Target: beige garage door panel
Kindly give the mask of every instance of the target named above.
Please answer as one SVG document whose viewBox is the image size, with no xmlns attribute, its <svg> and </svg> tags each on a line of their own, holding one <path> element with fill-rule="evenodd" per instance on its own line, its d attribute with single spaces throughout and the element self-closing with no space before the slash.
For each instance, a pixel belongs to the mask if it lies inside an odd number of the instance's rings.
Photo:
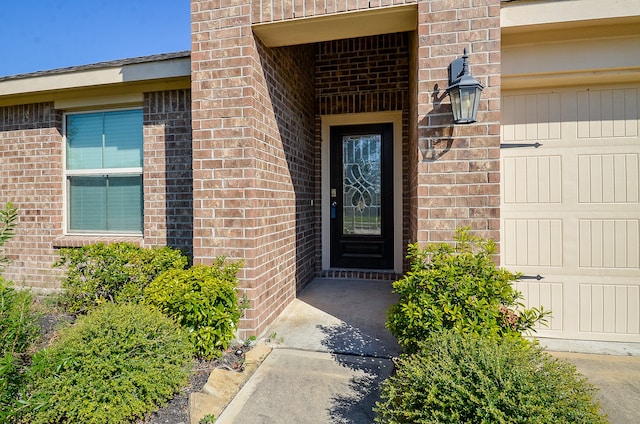
<svg viewBox="0 0 640 424">
<path fill-rule="evenodd" d="M 534 267 L 531 272 L 541 268 L 563 268 L 563 219 L 504 219 L 503 225 L 504 243 L 508 247 L 503 254 L 504 264 L 508 267 Z"/>
<path fill-rule="evenodd" d="M 594 153 L 578 155 L 578 203 L 584 204 L 597 203 L 637 204 L 639 199 L 639 155 L 635 153 Z M 627 150 L 625 145 L 618 150 Z"/>
<path fill-rule="evenodd" d="M 580 312 L 579 331 L 583 333 L 626 335 L 630 336 L 640 334 L 640 287 L 636 284 L 625 285 L 621 284 L 609 285 L 592 283 L 594 284 L 579 284 Z"/>
<path fill-rule="evenodd" d="M 640 87 L 563 89 L 551 92 L 508 93 L 503 97 L 502 154 L 502 265 L 531 277 L 541 275 L 543 280 L 524 279 L 516 285 L 530 306 L 542 305 L 554 312 L 548 328 L 540 328 L 539 335 L 549 337 L 640 342 Z"/>
<path fill-rule="evenodd" d="M 564 331 L 563 318 L 563 312 L 565 300 L 563 295 L 564 289 L 562 281 L 549 281 L 546 279 L 543 281 L 521 281 L 516 284 L 516 289 L 520 291 L 526 299 L 526 303 L 528 307 L 534 306 L 537 307 L 542 306 L 547 310 L 553 311 L 553 314 L 547 320 L 546 325 L 539 325 L 535 328 L 537 332 L 545 331 L 547 333 L 558 333 Z"/>
<path fill-rule="evenodd" d="M 640 335 L 640 286 L 635 278 L 619 278 L 615 284 L 609 279 L 596 276 L 586 277 L 546 274 L 544 280 L 526 280 L 516 283 L 516 288 L 524 294 L 526 307 L 541 306 L 553 312 L 545 326 L 538 325 L 535 335 L 543 337 L 626 342 L 637 342 Z"/>
<path fill-rule="evenodd" d="M 640 220 L 636 219 L 580 219 L 578 233 L 579 241 L 579 268 L 631 270 L 635 271 L 640 270 L 639 244 L 640 240 Z"/>
</svg>

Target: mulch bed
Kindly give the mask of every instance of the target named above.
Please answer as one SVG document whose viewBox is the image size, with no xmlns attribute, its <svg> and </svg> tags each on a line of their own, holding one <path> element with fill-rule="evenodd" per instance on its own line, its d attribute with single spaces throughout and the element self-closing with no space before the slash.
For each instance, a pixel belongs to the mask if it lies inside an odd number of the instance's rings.
<svg viewBox="0 0 640 424">
<path fill-rule="evenodd" d="M 220 368 L 241 372 L 243 368 L 245 353 L 251 348 L 248 346 L 240 345 L 231 347 L 225 351 L 221 358 L 214 360 L 208 360 L 194 359 L 193 372 L 190 377 L 188 384 L 163 407 L 135 424 L 189 424 L 188 409 L 188 401 L 190 393 L 200 392 L 206 383 L 211 372 L 216 368 Z"/>
</svg>

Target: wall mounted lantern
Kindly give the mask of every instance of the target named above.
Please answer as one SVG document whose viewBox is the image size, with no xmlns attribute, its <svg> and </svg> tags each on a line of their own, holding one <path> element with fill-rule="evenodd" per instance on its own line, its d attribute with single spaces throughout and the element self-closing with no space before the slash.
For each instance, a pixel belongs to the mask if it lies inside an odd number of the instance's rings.
<svg viewBox="0 0 640 424">
<path fill-rule="evenodd" d="M 467 60 L 468 58 L 467 50 L 465 47 L 462 58 L 455 59 L 448 67 L 448 72 L 449 86 L 446 91 L 450 95 L 454 123 L 459 124 L 466 124 L 475 122 L 479 105 L 480 95 L 484 87 L 474 78 L 470 74 Z"/>
</svg>

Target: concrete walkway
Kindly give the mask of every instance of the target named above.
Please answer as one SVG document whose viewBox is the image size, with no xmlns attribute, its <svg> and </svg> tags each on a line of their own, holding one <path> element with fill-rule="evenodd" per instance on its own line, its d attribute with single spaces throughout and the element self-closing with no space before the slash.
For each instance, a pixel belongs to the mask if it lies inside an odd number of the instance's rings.
<svg viewBox="0 0 640 424">
<path fill-rule="evenodd" d="M 390 358 L 399 355 L 399 348 L 395 340 L 384 327 L 387 308 L 398 300 L 391 292 L 391 282 L 315 279 L 270 327 L 265 336 L 274 349 L 215 422 L 225 424 L 233 423 L 252 424 L 278 423 L 315 424 L 331 423 L 368 424 L 374 422 L 372 408 L 379 396 L 379 386 L 392 372 L 393 364 Z M 623 356 L 558 352 L 549 352 L 575 364 L 580 372 L 599 388 L 602 407 L 612 424 L 640 423 L 640 356 Z M 563 343 L 549 343 L 549 349 L 587 351 L 591 344 Z M 640 352 L 638 344 L 629 344 L 616 351 L 631 355 Z"/>
<path fill-rule="evenodd" d="M 391 282 L 315 279 L 270 327 L 266 334 L 274 349 L 215 423 L 241 423 L 245 424 L 272 423 L 293 424 L 352 423 L 373 423 L 372 408 L 379 396 L 379 386 L 390 374 L 393 368 L 391 358 L 399 353 L 398 344 L 385 328 L 386 309 L 398 300 L 391 292 Z"/>
<path fill-rule="evenodd" d="M 555 357 L 566 360 L 574 364 L 579 372 L 585 376 L 593 384 L 600 389 L 597 396 L 600 401 L 602 413 L 607 414 L 610 424 L 640 424 L 640 356 L 626 356 L 578 353 L 572 352 L 558 352 L 548 351 Z"/>
</svg>

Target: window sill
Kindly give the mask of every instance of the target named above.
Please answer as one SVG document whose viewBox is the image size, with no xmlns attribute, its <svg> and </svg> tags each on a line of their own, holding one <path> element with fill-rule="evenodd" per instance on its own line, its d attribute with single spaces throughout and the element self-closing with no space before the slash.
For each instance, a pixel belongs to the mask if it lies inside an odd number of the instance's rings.
<svg viewBox="0 0 640 424">
<path fill-rule="evenodd" d="M 53 248 L 76 247 L 82 247 L 101 242 L 107 244 L 122 242 L 128 242 L 141 247 L 143 246 L 144 239 L 142 235 L 138 236 L 100 235 L 66 235 L 55 238 L 53 241 Z"/>
</svg>

